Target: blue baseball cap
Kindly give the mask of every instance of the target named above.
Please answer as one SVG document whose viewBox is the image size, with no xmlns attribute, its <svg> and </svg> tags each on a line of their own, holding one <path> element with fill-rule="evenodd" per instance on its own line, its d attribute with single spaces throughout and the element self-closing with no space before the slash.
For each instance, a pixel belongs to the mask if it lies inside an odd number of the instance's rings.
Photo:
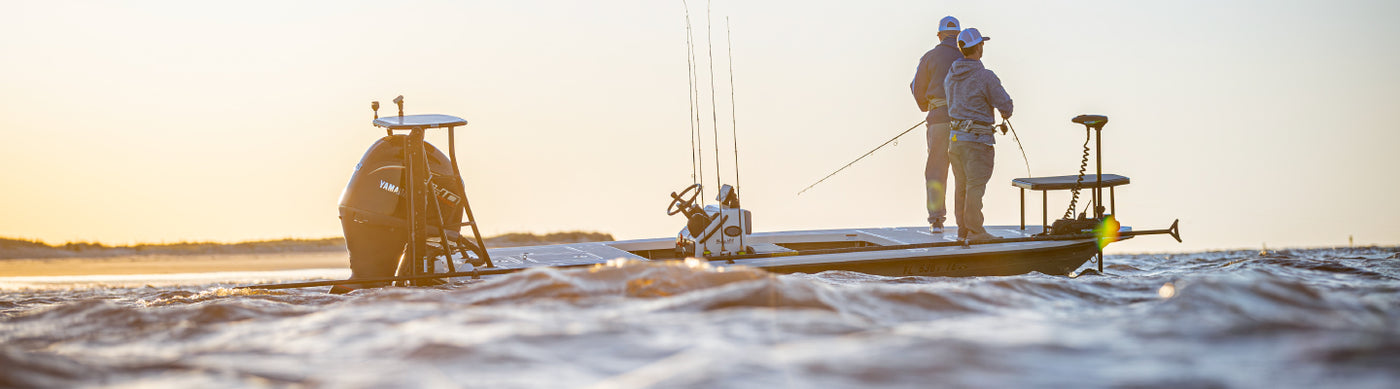
<svg viewBox="0 0 1400 389">
<path fill-rule="evenodd" d="M 985 41 L 989 41 L 991 37 L 985 37 L 975 28 L 970 28 L 961 31 L 957 39 L 959 48 L 972 47 Z"/>
<path fill-rule="evenodd" d="M 955 18 L 951 16 L 946 16 L 940 20 L 938 32 L 951 31 L 960 31 L 960 22 Z"/>
</svg>

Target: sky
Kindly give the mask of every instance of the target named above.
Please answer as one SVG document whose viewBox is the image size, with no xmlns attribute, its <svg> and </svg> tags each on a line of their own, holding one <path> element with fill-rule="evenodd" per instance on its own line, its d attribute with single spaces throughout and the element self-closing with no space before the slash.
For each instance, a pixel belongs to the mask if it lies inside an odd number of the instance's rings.
<svg viewBox="0 0 1400 389">
<path fill-rule="evenodd" d="M 704 184 L 736 183 L 758 231 L 924 225 L 924 130 L 916 130 L 800 196 L 797 192 L 923 119 L 908 89 L 920 56 L 936 44 L 936 20 L 948 14 L 992 37 L 982 61 L 1000 77 L 1016 104 L 1014 119 L 1028 162 L 1009 137 L 998 137 L 996 168 L 986 197 L 988 225 L 1017 225 L 1019 193 L 1009 182 L 1023 176 L 1075 174 L 1085 131 L 1068 119 L 1087 112 L 1111 117 L 1103 135 L 1104 171 L 1133 179 L 1117 191 L 1119 220 L 1138 229 L 1163 228 L 1180 218 L 1184 244 L 1165 237 L 1142 237 L 1110 246 L 1109 252 L 1173 252 L 1224 249 L 1400 244 L 1400 181 L 1392 179 L 1400 162 L 1400 127 L 1391 116 L 1400 102 L 1399 3 L 1390 1 L 1183 1 L 1179 2 L 1049 1 L 619 1 L 251 1 L 234 2 L 136 1 L 7 2 L 0 46 L 0 236 L 58 242 L 97 241 L 110 244 L 338 237 L 337 201 L 357 161 L 383 131 L 371 126 L 369 103 L 405 96 L 407 113 L 450 114 L 471 122 L 458 130 L 458 153 L 470 203 L 485 236 L 511 232 L 602 231 L 623 239 L 675 236 L 685 220 L 663 214 L 671 193 L 695 182 L 686 24 L 688 7 L 697 61 Z M 1039 194 L 1028 194 L 1029 223 L 1039 222 Z M 1051 218 L 1062 213 L 1069 196 L 1051 195 Z M 444 135 L 428 138 L 445 149 Z"/>
</svg>

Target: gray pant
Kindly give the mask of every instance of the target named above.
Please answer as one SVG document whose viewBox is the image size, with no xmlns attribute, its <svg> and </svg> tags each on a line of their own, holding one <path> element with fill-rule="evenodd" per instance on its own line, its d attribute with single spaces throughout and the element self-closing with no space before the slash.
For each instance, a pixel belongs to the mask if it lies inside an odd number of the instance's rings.
<svg viewBox="0 0 1400 389">
<path fill-rule="evenodd" d="M 983 227 L 984 219 L 982 211 L 984 195 L 993 170 L 995 152 L 992 145 L 975 142 L 957 141 L 951 143 L 949 155 L 956 186 L 954 193 L 954 214 L 957 220 L 958 236 L 964 238 L 972 234 L 987 232 Z"/>
<path fill-rule="evenodd" d="M 928 224 L 942 223 L 946 218 L 946 186 L 949 167 L 949 133 L 951 125 L 947 122 L 938 123 L 928 122 L 927 127 L 927 135 L 928 155 L 924 173 L 926 184 L 926 205 L 928 212 Z"/>
</svg>

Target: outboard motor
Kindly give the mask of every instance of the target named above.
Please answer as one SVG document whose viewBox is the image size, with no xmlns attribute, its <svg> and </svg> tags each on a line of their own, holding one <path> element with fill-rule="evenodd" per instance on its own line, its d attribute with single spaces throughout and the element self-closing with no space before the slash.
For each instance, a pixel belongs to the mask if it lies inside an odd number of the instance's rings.
<svg viewBox="0 0 1400 389">
<path fill-rule="evenodd" d="M 451 256 L 455 252 L 474 265 L 492 266 L 465 195 L 463 182 L 455 160 L 455 127 L 466 125 L 466 120 L 450 115 L 403 115 L 402 95 L 393 101 L 399 106 L 399 116 L 378 118 L 378 102 L 371 103 L 376 112 L 373 125 L 387 129 L 387 135 L 374 143 L 362 157 L 340 199 L 339 213 L 350 257 L 352 279 L 411 277 L 439 273 L 433 268 L 439 254 L 444 257 L 448 272 L 456 272 Z M 446 129 L 449 137 L 449 155 L 422 140 L 427 129 Z M 460 232 L 463 226 L 471 226 L 474 241 L 467 240 Z M 381 286 L 386 283 L 373 283 L 362 286 Z M 395 134 L 405 130 L 408 134 Z"/>
<path fill-rule="evenodd" d="M 401 256 L 409 242 L 408 223 L 407 179 L 403 156 L 408 135 L 387 135 L 374 143 L 361 159 L 340 199 L 339 213 L 350 256 L 352 278 L 394 277 Z M 428 201 L 426 221 L 430 231 L 445 228 L 451 235 L 460 236 L 463 190 L 460 177 L 455 174 L 446 155 L 430 144 L 423 142 L 430 175 L 431 197 L 437 201 Z M 439 235 L 431 232 L 429 236 Z"/>
</svg>

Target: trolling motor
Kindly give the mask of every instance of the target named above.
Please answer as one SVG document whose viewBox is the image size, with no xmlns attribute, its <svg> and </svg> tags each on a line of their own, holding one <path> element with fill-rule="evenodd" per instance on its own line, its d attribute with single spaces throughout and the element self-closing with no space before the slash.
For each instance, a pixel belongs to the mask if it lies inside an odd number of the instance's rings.
<svg viewBox="0 0 1400 389">
<path fill-rule="evenodd" d="M 684 214 L 687 219 L 686 227 L 678 233 L 675 250 L 676 258 L 740 255 L 754 252 L 746 244 L 747 236 L 752 233 L 752 219 L 750 211 L 741 208 L 737 191 L 730 185 L 722 185 L 716 200 L 719 204 L 702 206 L 695 203 L 700 193 L 701 184 L 694 184 L 679 192 L 670 194 L 672 200 L 667 209 L 667 215 Z"/>
<path fill-rule="evenodd" d="M 456 252 L 475 265 L 493 267 L 468 204 L 455 156 L 455 127 L 467 125 L 467 120 L 447 115 L 403 115 L 403 96 L 393 99 L 399 110 L 398 115 L 384 118 L 378 117 L 379 102 L 370 104 L 375 111 L 374 126 L 386 129 L 387 135 L 375 142 L 366 152 L 355 169 L 340 199 L 339 213 L 349 252 L 353 279 L 417 276 L 436 273 L 435 265 L 439 256 L 444 257 L 449 272 L 456 272 L 451 256 Z M 447 128 L 450 153 L 446 154 L 423 140 L 427 129 Z M 466 238 L 460 233 L 463 226 L 471 226 L 474 240 Z"/>
<path fill-rule="evenodd" d="M 1109 120 L 1105 115 L 1085 115 L 1075 116 L 1071 122 L 1085 126 L 1085 138 L 1080 168 L 1077 175 L 1019 178 L 1012 180 L 1012 185 L 1021 189 L 1021 229 L 1026 230 L 1026 215 L 1025 194 L 1027 190 L 1042 192 L 1042 232 L 1037 236 L 1045 238 L 1081 235 L 1088 233 L 1100 235 L 1099 251 L 1097 255 L 1098 271 L 1103 272 L 1102 246 L 1120 235 L 1121 228 L 1115 208 L 1115 187 L 1128 184 L 1130 178 L 1120 175 L 1103 173 L 1101 132 Z M 1051 225 L 1048 220 L 1048 191 L 1071 190 L 1071 200 L 1063 216 Z M 1091 185 L 1091 200 L 1093 214 L 1087 209 L 1075 216 L 1081 189 Z M 1086 172 L 1091 149 L 1088 143 L 1095 139 L 1096 166 L 1093 180 L 1086 183 Z M 1173 223 L 1170 229 L 1158 231 L 1143 231 L 1143 233 L 1170 233 L 1177 241 L 1181 240 L 1177 230 L 1177 224 Z M 1125 236 L 1143 235 L 1141 233 L 1121 232 Z M 1108 188 L 1109 193 L 1106 200 L 1103 188 Z M 1105 200 L 1108 205 L 1105 209 Z"/>
<path fill-rule="evenodd" d="M 1092 195 L 1094 207 L 1094 216 L 1089 218 L 1086 211 L 1080 213 L 1077 218 L 1072 218 L 1083 183 L 1087 165 L 1088 153 L 1087 146 L 1081 161 L 1081 166 L 1072 193 L 1072 199 L 1068 209 L 1062 218 L 1054 222 L 1047 234 L 1068 234 L 1084 232 L 1098 227 L 1103 223 L 1105 215 L 1105 209 L 1102 203 L 1103 176 L 1102 169 L 1102 154 L 1101 131 L 1108 121 L 1107 116 L 1085 114 L 1074 117 L 1071 121 L 1085 126 L 1087 144 L 1091 129 L 1093 137 L 1096 141 L 1095 148 L 1096 175 Z"/>
</svg>

